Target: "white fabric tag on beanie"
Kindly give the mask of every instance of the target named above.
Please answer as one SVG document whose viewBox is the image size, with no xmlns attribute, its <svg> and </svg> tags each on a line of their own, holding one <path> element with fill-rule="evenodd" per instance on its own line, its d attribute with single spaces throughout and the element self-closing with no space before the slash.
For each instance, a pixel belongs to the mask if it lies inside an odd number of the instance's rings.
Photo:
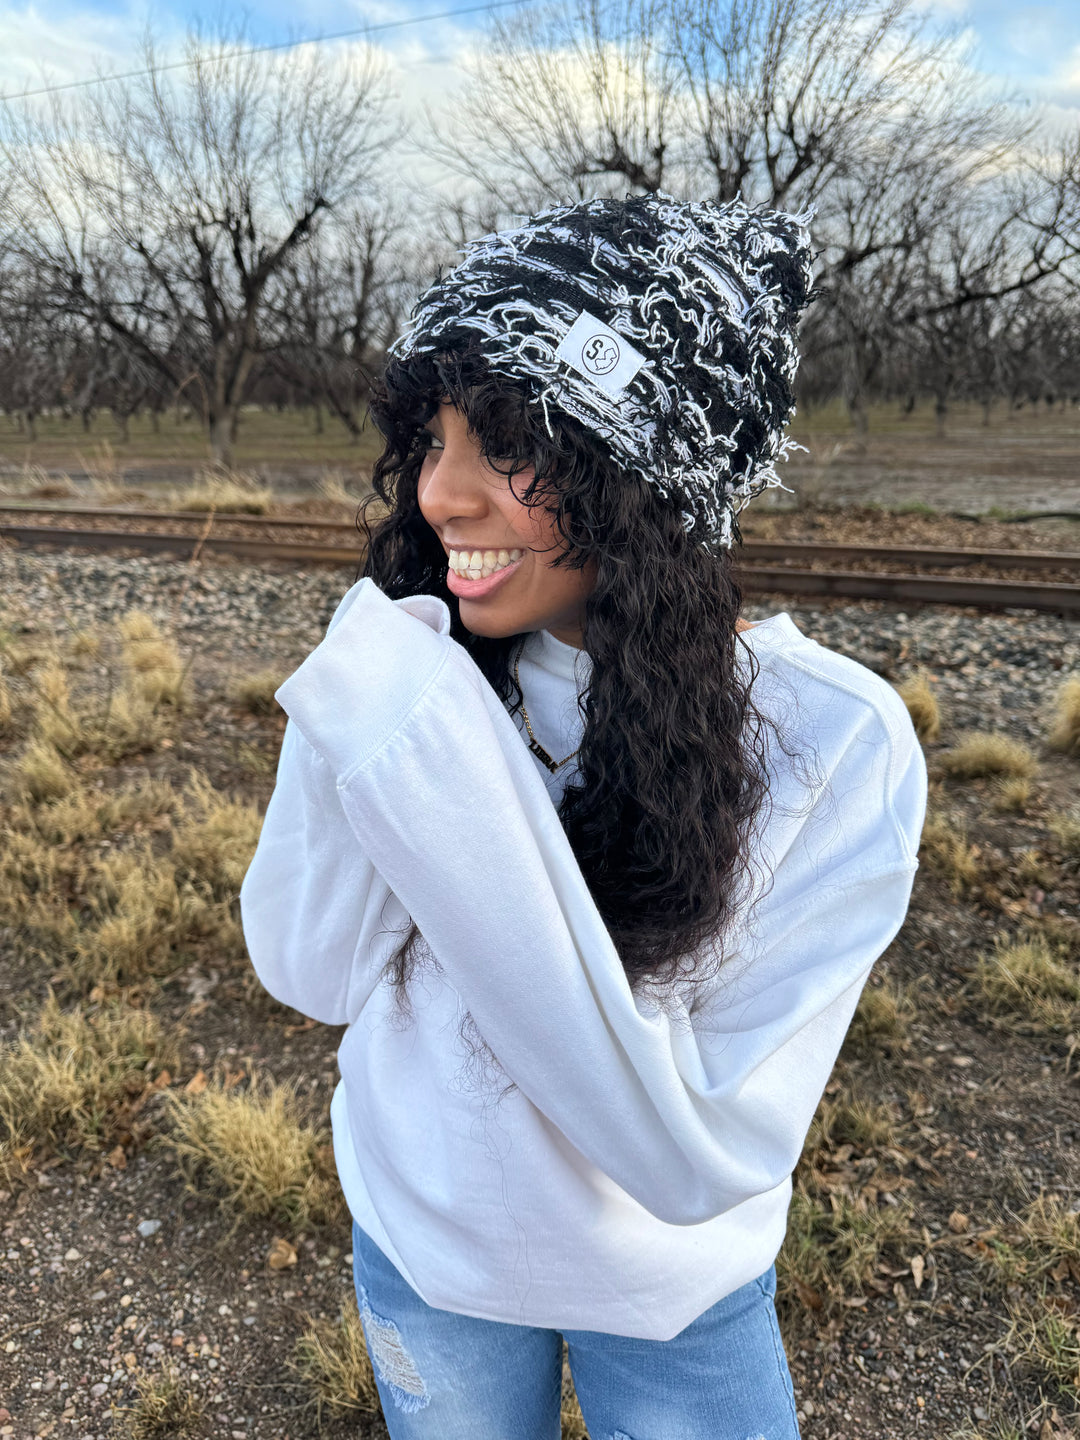
<svg viewBox="0 0 1080 1440">
<path fill-rule="evenodd" d="M 555 350 L 555 355 L 614 398 L 620 395 L 646 361 L 645 356 L 613 329 L 586 311 L 582 311 Z"/>
</svg>

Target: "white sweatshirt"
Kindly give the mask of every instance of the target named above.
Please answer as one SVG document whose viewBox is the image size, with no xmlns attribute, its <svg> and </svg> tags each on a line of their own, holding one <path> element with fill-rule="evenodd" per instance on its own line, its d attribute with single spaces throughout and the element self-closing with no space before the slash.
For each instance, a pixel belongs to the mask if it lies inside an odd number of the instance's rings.
<svg viewBox="0 0 1080 1440">
<path fill-rule="evenodd" d="M 905 707 L 888 684 L 860 665 L 805 638 L 784 612 L 745 633 L 762 669 L 752 691 L 759 707 L 777 718 L 796 749 L 816 751 L 817 784 L 777 749 L 769 754 L 774 798 L 756 837 L 757 893 L 748 899 L 716 981 L 673 1013 L 636 1000 L 556 814 L 557 799 L 575 761 L 552 776 L 522 743 L 522 733 L 465 649 L 450 638 L 448 607 L 431 595 L 393 602 L 366 578 L 345 593 L 322 641 L 276 693 L 289 718 L 260 840 L 240 893 L 243 929 L 256 973 L 273 996 L 325 1024 L 346 1024 L 331 1112 L 337 1168 L 351 1214 L 428 1304 L 467 1315 L 545 1328 L 594 1330 L 653 1340 L 670 1339 L 715 1302 L 768 1268 L 784 1240 L 793 1168 L 871 967 L 899 929 L 909 900 L 926 800 L 925 764 Z M 588 656 L 538 631 L 519 669 L 536 738 L 559 760 L 578 746 L 575 672 L 587 675 Z M 377 978 L 412 916 L 439 964 L 418 971 L 410 986 L 414 1023 L 395 1014 L 391 987 Z M 505 1073 L 479 1073 L 457 1033 L 466 1009 Z"/>
</svg>

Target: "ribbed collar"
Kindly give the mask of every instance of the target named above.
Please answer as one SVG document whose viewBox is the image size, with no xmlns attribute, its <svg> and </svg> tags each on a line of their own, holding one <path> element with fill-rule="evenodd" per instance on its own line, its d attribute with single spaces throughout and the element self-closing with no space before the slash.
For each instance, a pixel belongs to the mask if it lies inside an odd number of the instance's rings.
<svg viewBox="0 0 1080 1440">
<path fill-rule="evenodd" d="M 555 676 L 580 685 L 586 680 L 591 668 L 591 659 L 585 651 L 560 640 L 545 629 L 532 633 L 525 652 L 534 663 Z"/>
<path fill-rule="evenodd" d="M 591 667 L 591 659 L 585 651 L 561 641 L 545 629 L 532 633 L 525 652 L 529 659 L 550 673 L 566 680 L 581 683 L 587 676 Z M 754 624 L 750 630 L 742 632 L 742 638 L 747 639 L 755 652 L 803 640 L 804 636 L 787 612 L 779 612 Z"/>
</svg>

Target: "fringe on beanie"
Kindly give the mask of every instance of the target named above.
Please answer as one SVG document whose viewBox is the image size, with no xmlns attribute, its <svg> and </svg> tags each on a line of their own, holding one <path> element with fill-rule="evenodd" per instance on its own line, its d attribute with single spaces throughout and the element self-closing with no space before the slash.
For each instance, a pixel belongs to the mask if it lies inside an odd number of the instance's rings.
<svg viewBox="0 0 1080 1440">
<path fill-rule="evenodd" d="M 756 494 L 782 484 L 775 467 L 796 445 L 784 432 L 795 410 L 793 384 L 798 364 L 797 322 L 814 295 L 809 227 L 813 210 L 794 215 L 732 203 L 684 202 L 660 193 L 548 208 L 513 228 L 474 239 L 461 249 L 464 259 L 423 293 L 389 355 L 399 358 L 447 351 L 473 340 L 493 373 L 524 381 L 552 434 L 552 410 L 572 417 L 591 432 L 618 465 L 641 476 L 679 509 L 686 531 L 710 549 L 726 549 L 739 537 L 734 518 Z"/>
</svg>

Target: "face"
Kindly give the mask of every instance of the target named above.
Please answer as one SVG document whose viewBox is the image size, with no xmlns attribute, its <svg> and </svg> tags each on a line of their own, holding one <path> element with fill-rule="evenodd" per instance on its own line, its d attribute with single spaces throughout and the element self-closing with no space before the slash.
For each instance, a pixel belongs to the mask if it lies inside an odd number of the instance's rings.
<svg viewBox="0 0 1080 1440">
<path fill-rule="evenodd" d="M 448 402 L 443 402 L 426 425 L 433 438 L 418 480 L 418 502 L 425 519 L 438 536 L 452 565 L 448 572 L 448 588 L 459 600 L 462 623 L 470 632 L 493 639 L 545 628 L 563 642 L 582 647 L 585 600 L 595 584 L 595 561 L 589 560 L 583 569 L 550 565 L 565 546 L 546 510 L 525 506 L 516 496 L 507 477 L 484 460 L 478 440 L 469 433 L 465 417 Z M 514 489 L 525 490 L 534 473 L 530 468 L 514 476 Z"/>
</svg>

